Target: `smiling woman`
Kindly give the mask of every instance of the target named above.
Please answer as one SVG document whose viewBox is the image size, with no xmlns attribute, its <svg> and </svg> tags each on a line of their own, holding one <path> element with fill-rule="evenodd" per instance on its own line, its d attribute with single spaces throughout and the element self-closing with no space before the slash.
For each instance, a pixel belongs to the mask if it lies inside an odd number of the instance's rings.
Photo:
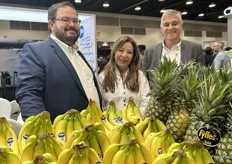
<svg viewBox="0 0 232 164">
<path fill-rule="evenodd" d="M 138 106 L 143 114 L 146 108 L 147 104 L 150 98 L 146 96 L 149 91 L 149 85 L 147 80 L 143 72 L 139 70 L 140 62 L 140 55 L 138 50 L 137 45 L 133 39 L 128 36 L 123 36 L 118 39 L 113 46 L 111 51 L 110 60 L 104 70 L 100 73 L 99 78 L 100 85 L 102 86 L 103 109 L 105 109 L 109 102 L 113 100 L 120 112 L 124 106 L 128 103 L 130 97 L 132 96 L 135 102 Z"/>
</svg>

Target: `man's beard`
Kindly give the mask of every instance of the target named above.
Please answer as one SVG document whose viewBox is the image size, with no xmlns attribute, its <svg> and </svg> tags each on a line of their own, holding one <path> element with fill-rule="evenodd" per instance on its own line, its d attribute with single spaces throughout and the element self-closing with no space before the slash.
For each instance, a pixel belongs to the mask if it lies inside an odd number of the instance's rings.
<svg viewBox="0 0 232 164">
<path fill-rule="evenodd" d="M 59 30 L 55 25 L 54 33 L 55 31 L 55 36 L 60 40 L 70 46 L 74 45 L 76 42 L 79 36 L 79 31 L 76 29 L 72 27 L 68 27 L 64 29 L 64 30 L 63 32 L 60 28 Z M 66 31 L 69 31 L 67 30 L 72 30 L 76 32 L 76 35 L 72 35 L 68 36 L 66 33 Z"/>
</svg>

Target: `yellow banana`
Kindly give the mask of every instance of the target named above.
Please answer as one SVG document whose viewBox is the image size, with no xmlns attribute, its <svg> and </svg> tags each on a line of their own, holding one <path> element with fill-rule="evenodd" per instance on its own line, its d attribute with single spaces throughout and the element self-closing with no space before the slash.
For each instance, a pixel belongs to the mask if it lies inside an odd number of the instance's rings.
<svg viewBox="0 0 232 164">
<path fill-rule="evenodd" d="M 81 113 L 80 113 L 83 118 L 87 118 L 88 111 L 85 109 L 86 110 L 82 110 Z"/>
<path fill-rule="evenodd" d="M 94 125 L 94 126 L 97 132 L 99 130 L 104 132 L 105 134 L 105 128 L 102 123 L 98 122 L 97 121 Z"/>
<path fill-rule="evenodd" d="M 136 126 L 132 126 L 132 129 L 133 133 L 138 141 L 139 142 L 144 143 L 145 142 L 144 138 L 140 132 L 134 127 Z"/>
<path fill-rule="evenodd" d="M 77 131 L 73 131 L 67 140 L 65 144 L 65 148 L 67 149 L 71 148 L 72 142 L 80 136 L 83 131 L 81 130 L 75 130 Z"/>
<path fill-rule="evenodd" d="M 111 143 L 109 139 L 104 132 L 103 132 L 99 130 L 95 132 L 94 133 L 94 134 L 100 146 L 102 153 L 103 156 L 104 154 L 105 153 L 107 148 L 109 147 Z"/>
<path fill-rule="evenodd" d="M 135 157 L 135 162 L 136 164 L 140 164 L 147 163 L 144 158 L 141 152 L 140 148 L 138 144 L 136 144 L 134 145 Z"/>
<path fill-rule="evenodd" d="M 206 148 L 202 145 L 201 148 L 201 152 L 204 163 L 205 164 L 210 164 L 208 163 L 214 164 L 215 163 L 212 157 Z"/>
<path fill-rule="evenodd" d="M 66 141 L 68 138 L 74 130 L 74 114 L 72 113 L 70 113 L 70 116 L 68 120 L 66 129 L 65 134 Z"/>
<path fill-rule="evenodd" d="M 30 135 L 28 136 L 34 135 L 38 135 L 39 129 L 41 128 L 42 120 L 40 116 L 38 119 L 34 124 L 34 126 L 32 130 L 31 131 Z M 42 128 L 43 128 L 43 127 L 42 126 Z"/>
<path fill-rule="evenodd" d="M 121 134 L 119 142 L 115 142 L 114 140 L 111 140 L 112 143 L 116 143 L 125 144 L 129 139 L 129 127 L 125 127 L 123 132 Z M 132 130 L 131 133 L 133 136 Z"/>
<path fill-rule="evenodd" d="M 5 134 L 5 130 L 4 119 L 6 118 L 2 119 L 4 118 L 0 118 L 0 146 L 7 146 L 7 142 Z"/>
<path fill-rule="evenodd" d="M 58 159 L 54 158 L 54 156 L 49 153 L 45 153 L 42 155 L 46 161 L 51 162 L 56 162 L 57 160 Z"/>
<path fill-rule="evenodd" d="M 105 153 L 104 154 L 103 163 L 106 164 L 112 164 L 112 161 L 115 154 L 120 150 L 121 144 L 113 144 L 111 145 L 107 148 Z"/>
<path fill-rule="evenodd" d="M 105 152 L 102 152 L 101 148 L 98 142 L 98 141 L 94 135 L 90 136 L 89 137 L 89 145 L 90 143 L 89 147 L 94 149 L 98 155 L 102 160 L 103 157 L 103 153 Z"/>
<path fill-rule="evenodd" d="M 125 128 L 123 124 L 122 125 L 118 125 L 109 133 L 108 137 L 113 145 L 113 143 L 119 143 L 121 138 L 122 132 L 123 132 Z"/>
<path fill-rule="evenodd" d="M 154 120 L 156 127 L 158 131 L 158 132 L 162 131 L 166 129 L 166 126 L 162 123 L 164 122 L 160 122 L 162 121 L 155 119 L 157 120 Z"/>
<path fill-rule="evenodd" d="M 161 135 L 159 136 L 157 136 L 153 138 L 151 146 L 151 150 L 154 154 L 155 158 L 156 157 L 161 154 L 163 153 L 162 144 L 162 139 Z"/>
<path fill-rule="evenodd" d="M 60 115 L 59 115 L 56 117 L 53 123 L 53 128 L 55 131 L 56 127 L 61 120 L 63 120 L 66 114 L 67 113 Z"/>
<path fill-rule="evenodd" d="M 87 147 L 88 151 L 88 157 L 91 164 L 101 164 L 102 163 L 102 159 L 100 158 L 95 150 L 89 147 Z"/>
<path fill-rule="evenodd" d="M 22 152 L 21 157 L 21 162 L 28 161 L 28 160 L 31 161 L 34 159 L 34 154 L 35 150 L 34 152 L 37 142 L 37 137 L 36 139 L 35 135 L 34 135 L 30 137 L 29 138 L 25 146 L 25 147 Z"/>
<path fill-rule="evenodd" d="M 202 154 L 200 147 L 196 147 L 198 148 L 195 148 L 195 155 L 194 159 L 197 164 L 204 164 L 203 158 L 201 157 L 203 157 Z"/>
<path fill-rule="evenodd" d="M 39 139 L 37 142 L 37 144 L 35 148 L 34 156 L 40 156 L 44 154 L 45 152 L 45 144 L 48 144 L 44 142 L 44 139 Z"/>
<path fill-rule="evenodd" d="M 78 163 L 83 164 L 91 164 L 88 157 L 88 150 L 86 147 L 84 150 L 81 150 L 80 154 L 81 152 L 80 162 Z M 75 164 L 76 164 L 76 163 L 75 162 Z"/>
<path fill-rule="evenodd" d="M 68 162 L 68 164 L 79 164 L 80 162 L 80 157 L 81 159 L 80 152 L 75 150 L 75 151 Z"/>
<path fill-rule="evenodd" d="M 143 143 L 139 143 L 138 141 L 138 144 L 140 148 L 141 154 L 142 152 L 143 157 L 147 164 L 152 164 L 152 163 L 155 159 L 155 157 L 151 151 L 151 150 L 146 147 Z"/>
<path fill-rule="evenodd" d="M 55 132 L 54 130 L 55 139 L 56 139 L 62 143 L 64 146 L 66 141 L 67 140 L 65 132 L 66 132 L 67 124 L 68 120 L 66 119 L 64 119 L 60 121 L 56 127 Z"/>
<path fill-rule="evenodd" d="M 4 158 L 4 159 L 6 163 L 7 164 L 20 164 L 21 163 L 18 157 L 15 153 L 11 152 L 4 152 L 0 151 L 0 158 Z M 2 164 L 1 161 L 0 162 Z"/>
<path fill-rule="evenodd" d="M 115 155 L 113 158 L 112 163 L 117 164 L 124 164 L 126 160 L 127 154 L 131 145 L 127 144 L 123 145 L 120 149 Z"/>
<path fill-rule="evenodd" d="M 73 123 L 74 124 L 73 127 L 73 131 L 78 130 L 82 130 L 82 126 L 80 122 L 79 117 L 78 118 L 77 113 L 75 113 Z"/>
<path fill-rule="evenodd" d="M 57 161 L 57 164 L 68 164 L 70 159 L 71 159 L 72 155 L 76 152 L 75 151 L 73 147 L 72 148 L 63 150 L 60 155 Z"/>
<path fill-rule="evenodd" d="M 142 121 L 141 121 L 134 127 L 142 134 L 144 134 L 145 130 L 147 129 L 150 118 L 148 117 L 146 118 Z"/>
<path fill-rule="evenodd" d="M 46 138 L 46 142 L 50 144 L 50 146 L 51 144 L 55 153 L 56 154 L 52 156 L 56 157 L 56 160 L 58 160 L 58 158 L 63 150 L 62 149 L 62 148 L 58 141 L 51 136 L 49 136 Z M 45 146 L 45 150 L 46 152 L 46 148 Z"/>
<path fill-rule="evenodd" d="M 130 148 L 129 148 L 125 162 L 125 164 L 135 164 L 136 163 L 135 160 L 135 155 L 134 146 L 130 146 Z"/>
<path fill-rule="evenodd" d="M 172 153 L 171 154 L 179 150 L 182 150 L 184 145 L 183 141 L 182 143 L 175 143 L 171 144 L 171 145 L 168 150 L 168 153 Z"/>
</svg>

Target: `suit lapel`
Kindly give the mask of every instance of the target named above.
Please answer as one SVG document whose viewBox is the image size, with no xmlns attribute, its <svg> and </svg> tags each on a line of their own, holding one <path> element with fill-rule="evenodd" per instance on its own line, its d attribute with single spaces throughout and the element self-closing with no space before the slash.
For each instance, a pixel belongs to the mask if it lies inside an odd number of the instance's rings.
<svg viewBox="0 0 232 164">
<path fill-rule="evenodd" d="M 55 43 L 55 41 L 50 38 L 48 39 L 50 39 L 51 47 L 53 47 L 54 50 L 57 55 L 66 67 L 71 75 L 73 79 L 76 83 L 78 87 L 79 87 L 82 92 L 86 97 L 88 99 L 83 87 L 80 81 L 79 77 L 76 72 L 73 66 L 72 65 L 72 64 L 68 58 L 64 53 L 62 49 Z"/>
<path fill-rule="evenodd" d="M 188 54 L 188 44 L 185 44 L 187 43 L 183 40 L 182 39 L 181 46 L 181 62 L 184 63 L 187 61 L 188 57 L 187 58 Z"/>
</svg>

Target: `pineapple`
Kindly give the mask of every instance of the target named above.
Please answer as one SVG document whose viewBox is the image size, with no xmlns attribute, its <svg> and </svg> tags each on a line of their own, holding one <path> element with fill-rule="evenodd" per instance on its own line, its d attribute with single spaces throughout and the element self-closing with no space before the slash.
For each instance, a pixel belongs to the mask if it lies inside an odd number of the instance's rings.
<svg viewBox="0 0 232 164">
<path fill-rule="evenodd" d="M 232 112 L 230 112 L 229 116 L 227 120 L 228 120 L 227 129 L 228 133 L 223 136 L 217 146 L 215 158 L 215 161 L 219 164 L 232 163 Z"/>
<path fill-rule="evenodd" d="M 223 122 L 225 118 L 224 114 L 226 113 L 228 105 L 227 105 L 229 100 L 230 101 L 232 96 L 231 95 L 231 88 L 229 88 L 230 84 L 224 84 L 216 73 L 211 75 L 208 78 L 204 77 L 203 86 L 202 84 L 201 88 L 198 93 L 198 102 L 194 101 L 195 107 L 195 108 L 191 115 L 190 124 L 186 132 L 185 139 L 186 140 L 198 139 L 197 136 L 197 131 L 202 127 L 211 127 L 216 129 L 220 132 Z M 209 150 L 212 155 L 214 153 L 214 149 Z M 205 147 L 208 148 L 210 147 Z"/>
<path fill-rule="evenodd" d="M 151 75 L 152 73 L 154 77 L 152 79 L 148 79 L 150 80 L 150 84 L 152 89 L 150 93 L 151 97 L 151 99 L 149 103 L 145 112 L 145 117 L 148 117 L 153 116 L 164 123 L 166 123 L 167 119 L 170 114 L 170 112 L 174 106 L 172 103 L 173 102 L 173 98 L 177 97 L 176 94 L 176 88 L 177 90 L 179 84 L 177 81 L 179 73 L 179 67 L 176 61 L 172 61 L 165 57 L 164 58 L 159 64 L 158 68 L 154 70 L 151 70 Z M 179 106 L 178 102 L 176 105 Z"/>
<path fill-rule="evenodd" d="M 181 104 L 179 107 L 172 110 L 170 115 L 168 118 L 166 125 L 168 129 L 170 129 L 171 132 L 176 142 L 182 142 L 184 138 L 183 138 L 189 125 L 190 119 L 190 114 L 192 110 L 194 107 L 193 100 L 197 99 L 196 91 L 200 88 L 201 82 L 199 82 L 198 75 L 200 71 L 199 67 L 198 66 L 200 65 L 192 65 L 194 66 L 188 68 L 187 70 L 187 74 L 184 76 L 182 81 L 181 82 L 179 93 L 179 99 L 181 99 Z"/>
</svg>

